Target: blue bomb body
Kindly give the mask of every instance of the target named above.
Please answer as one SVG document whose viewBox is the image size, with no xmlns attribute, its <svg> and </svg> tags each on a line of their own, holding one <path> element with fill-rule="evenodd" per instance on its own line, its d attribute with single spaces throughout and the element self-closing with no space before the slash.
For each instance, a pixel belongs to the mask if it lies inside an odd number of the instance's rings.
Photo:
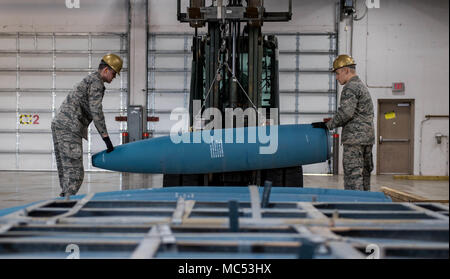
<svg viewBox="0 0 450 279">
<path fill-rule="evenodd" d="M 218 130 L 206 130 L 149 139 L 121 145 L 116 147 L 110 154 L 103 151 L 93 155 L 92 162 L 93 166 L 104 169 L 123 172 L 145 173 L 183 174 L 226 172 L 290 167 L 325 162 L 330 156 L 330 141 L 327 130 L 314 128 L 309 124 L 296 124 L 294 125 L 284 125 L 249 127 Z"/>
</svg>

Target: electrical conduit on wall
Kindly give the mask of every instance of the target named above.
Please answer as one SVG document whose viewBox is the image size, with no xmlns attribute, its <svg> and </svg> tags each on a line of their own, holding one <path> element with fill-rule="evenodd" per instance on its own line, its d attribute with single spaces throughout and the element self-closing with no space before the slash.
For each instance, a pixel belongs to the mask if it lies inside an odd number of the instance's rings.
<svg viewBox="0 0 450 279">
<path fill-rule="evenodd" d="M 428 121 L 430 120 L 437 119 L 443 119 L 447 118 L 448 120 L 449 116 L 447 115 L 425 115 L 425 119 L 421 121 L 420 130 L 420 137 L 419 142 L 420 146 L 419 147 L 419 175 L 423 175 L 422 172 L 422 155 L 423 129 L 423 124 Z M 446 165 L 446 176 L 448 176 L 449 175 L 448 170 L 448 165 L 449 157 L 448 155 L 449 151 L 448 144 L 449 146 L 448 139 L 448 135 L 443 135 L 440 137 L 445 137 L 447 140 L 447 145 L 446 152 L 447 156 Z"/>
</svg>

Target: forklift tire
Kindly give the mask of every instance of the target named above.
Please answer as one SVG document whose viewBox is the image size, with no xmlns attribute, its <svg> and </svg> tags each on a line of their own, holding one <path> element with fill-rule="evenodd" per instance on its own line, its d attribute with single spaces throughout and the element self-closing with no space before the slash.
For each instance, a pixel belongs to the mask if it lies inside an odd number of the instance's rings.
<svg viewBox="0 0 450 279">
<path fill-rule="evenodd" d="M 177 174 L 164 174 L 163 177 L 163 187 L 170 187 L 181 186 L 181 175 Z"/>
<path fill-rule="evenodd" d="M 292 167 L 283 169 L 283 174 L 284 182 L 283 186 L 288 187 L 302 187 L 303 189 L 303 171 L 302 166 L 298 167 Z"/>
</svg>

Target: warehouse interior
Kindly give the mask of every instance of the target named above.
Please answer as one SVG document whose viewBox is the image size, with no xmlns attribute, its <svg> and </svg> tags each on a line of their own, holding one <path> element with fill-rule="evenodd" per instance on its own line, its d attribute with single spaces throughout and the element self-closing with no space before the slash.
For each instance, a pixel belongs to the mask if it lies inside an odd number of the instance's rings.
<svg viewBox="0 0 450 279">
<path fill-rule="evenodd" d="M 189 111 L 191 105 L 194 37 L 208 33 L 208 26 L 190 22 L 182 17 L 191 16 L 189 8 L 203 2 L 203 7 L 236 6 L 257 2 L 264 7 L 268 20 L 260 25 L 262 34 L 276 37 L 278 45 L 279 125 L 310 124 L 334 116 L 339 106 L 342 87 L 331 70 L 337 55 L 348 54 L 356 60 L 356 72 L 370 92 L 374 108 L 375 143 L 372 150 L 374 167 L 371 176 L 371 192 L 385 195 L 395 202 L 414 202 L 432 204 L 436 210 L 427 213 L 447 225 L 447 236 L 442 236 L 442 224 L 425 224 L 423 228 L 438 230 L 437 253 L 398 254 L 398 257 L 448 257 L 449 142 L 449 16 L 448 1 L 391 0 L 364 1 L 294 0 L 237 1 L 145 0 L 3 0 L 0 4 L 0 137 L 0 211 L 58 198 L 61 191 L 50 125 L 61 104 L 74 86 L 88 74 L 94 72 L 105 53 L 115 53 L 123 59 L 123 71 L 106 88 L 102 105 L 109 136 L 114 146 L 168 136 L 179 120 L 170 114 L 177 110 Z M 88 140 L 83 140 L 84 181 L 77 195 L 89 196 L 99 193 L 151 189 L 164 189 L 164 173 L 132 173 L 107 170 L 93 166 L 92 156 L 107 149 L 93 122 L 88 130 Z M 302 165 L 301 185 L 305 189 L 329 189 L 344 190 L 343 145 L 339 143 L 340 128 L 330 131 L 328 142 L 333 154 L 325 161 Z M 167 257 L 188 257 L 192 254 L 171 254 L 164 249 Z M 0 242 L 0 257 L 10 256 Z M 331 256 L 358 257 L 350 252 L 347 256 L 336 253 Z M 265 181 L 259 181 L 258 187 L 263 191 Z M 11 224 L 4 220 L 0 225 L 0 234 L 4 225 Z M 208 257 L 205 251 L 193 257 Z M 116 257 L 128 257 L 127 253 L 117 253 Z M 228 250 L 223 257 L 235 257 Z M 142 249 L 132 255 L 141 257 Z M 254 255 L 245 249 L 245 257 Z M 23 257 L 36 257 L 31 252 Z M 92 257 L 104 257 L 93 252 Z M 254 197 L 250 188 L 249 199 Z"/>
</svg>

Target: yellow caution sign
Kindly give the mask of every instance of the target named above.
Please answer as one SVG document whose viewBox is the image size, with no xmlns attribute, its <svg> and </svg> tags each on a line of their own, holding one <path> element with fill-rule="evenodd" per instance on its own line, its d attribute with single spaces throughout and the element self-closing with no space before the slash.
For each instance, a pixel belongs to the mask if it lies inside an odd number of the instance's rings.
<svg viewBox="0 0 450 279">
<path fill-rule="evenodd" d="M 396 117 L 396 116 L 395 112 L 390 112 L 383 114 L 385 115 L 385 119 L 387 120 L 391 119 L 395 119 Z"/>
<path fill-rule="evenodd" d="M 20 125 L 21 124 L 26 124 L 24 125 L 32 124 L 32 115 L 28 114 L 21 114 L 19 118 Z"/>
</svg>

